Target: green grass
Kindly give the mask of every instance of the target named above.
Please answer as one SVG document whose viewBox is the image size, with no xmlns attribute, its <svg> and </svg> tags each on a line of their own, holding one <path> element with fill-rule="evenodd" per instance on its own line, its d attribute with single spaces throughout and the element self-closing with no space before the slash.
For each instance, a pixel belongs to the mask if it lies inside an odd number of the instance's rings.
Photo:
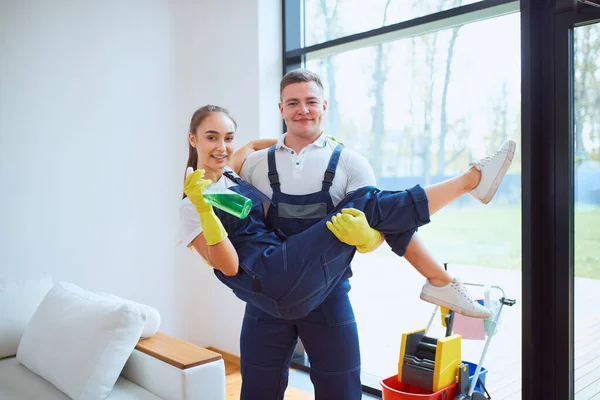
<svg viewBox="0 0 600 400">
<path fill-rule="evenodd" d="M 586 210 L 580 207 L 576 212 L 575 217 L 575 234 L 574 238 L 575 248 L 575 274 L 576 276 L 600 279 L 600 207 Z"/>
<path fill-rule="evenodd" d="M 435 258 L 443 262 L 485 266 L 489 267 L 520 270 L 522 262 L 521 241 L 521 208 L 516 206 L 490 206 L 484 207 L 476 205 L 471 207 L 459 208 L 447 208 L 432 217 L 432 223 L 421 228 L 419 232 L 424 242 Z M 575 276 L 600 279 L 600 206 L 585 210 L 579 207 L 575 217 Z M 387 246 L 382 246 L 378 251 L 384 254 L 395 255 L 387 250 Z"/>
</svg>

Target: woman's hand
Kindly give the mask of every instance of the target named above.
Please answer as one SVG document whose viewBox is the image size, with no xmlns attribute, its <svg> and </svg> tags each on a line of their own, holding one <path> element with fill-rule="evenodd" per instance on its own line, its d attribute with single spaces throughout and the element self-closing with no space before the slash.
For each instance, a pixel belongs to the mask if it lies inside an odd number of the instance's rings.
<svg viewBox="0 0 600 400">
<path fill-rule="evenodd" d="M 196 209 L 200 217 L 200 223 L 203 229 L 203 234 L 206 241 L 207 245 L 211 246 L 221 242 L 227 237 L 227 233 L 221 222 L 214 212 L 212 206 L 203 199 L 203 192 L 212 181 L 203 178 L 205 171 L 201 169 L 190 173 L 191 167 L 187 169 L 188 174 L 184 184 L 184 192 Z"/>
<path fill-rule="evenodd" d="M 249 155 L 256 151 L 264 149 L 269 147 L 277 143 L 277 139 L 259 139 L 250 142 L 240 148 L 232 154 L 229 158 L 228 166 L 237 174 L 239 174 L 246 159 Z"/>
<path fill-rule="evenodd" d="M 212 182 L 211 180 L 203 179 L 205 170 L 201 169 L 193 171 L 192 167 L 188 167 L 187 174 L 184 185 L 184 192 L 196 209 L 200 214 L 212 211 L 212 206 L 203 199 L 203 192 Z"/>
</svg>

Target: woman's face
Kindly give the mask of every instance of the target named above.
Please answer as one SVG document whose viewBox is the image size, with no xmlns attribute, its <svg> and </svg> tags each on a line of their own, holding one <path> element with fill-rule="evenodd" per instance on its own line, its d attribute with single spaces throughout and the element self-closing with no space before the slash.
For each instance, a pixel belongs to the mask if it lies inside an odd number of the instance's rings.
<svg viewBox="0 0 600 400">
<path fill-rule="evenodd" d="M 198 153 L 198 163 L 197 168 L 206 170 L 206 179 L 218 178 L 227 164 L 228 158 L 234 151 L 235 124 L 228 116 L 222 113 L 211 113 L 203 120 L 194 133 L 190 133 L 189 138 L 190 144 L 195 147 Z"/>
</svg>

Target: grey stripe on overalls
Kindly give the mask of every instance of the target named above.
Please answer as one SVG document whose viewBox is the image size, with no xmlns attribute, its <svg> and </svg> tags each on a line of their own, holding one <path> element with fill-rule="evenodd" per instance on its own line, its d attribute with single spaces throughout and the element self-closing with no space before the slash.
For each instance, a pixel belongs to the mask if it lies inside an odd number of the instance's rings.
<svg viewBox="0 0 600 400">
<path fill-rule="evenodd" d="M 321 219 L 327 216 L 327 204 L 323 203 L 310 204 L 306 205 L 298 205 L 283 203 L 279 203 L 278 208 L 278 216 L 282 218 L 307 219 Z"/>
</svg>

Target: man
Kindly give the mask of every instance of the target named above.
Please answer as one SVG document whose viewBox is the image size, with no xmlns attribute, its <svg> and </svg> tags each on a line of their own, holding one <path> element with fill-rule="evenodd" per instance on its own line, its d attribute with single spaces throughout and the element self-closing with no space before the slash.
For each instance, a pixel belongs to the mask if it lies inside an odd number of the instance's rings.
<svg viewBox="0 0 600 400">
<path fill-rule="evenodd" d="M 279 108 L 287 127 L 287 132 L 271 150 L 264 150 L 251 154 L 244 164 L 240 175 L 272 199 L 267 218 L 272 227 L 279 229 L 288 236 L 302 231 L 321 219 L 350 192 L 362 186 L 375 186 L 374 174 L 366 158 L 348 149 L 341 152 L 336 143 L 324 136 L 321 126 L 328 103 L 323 99 L 323 87 L 317 75 L 305 70 L 296 70 L 282 77 Z M 344 275 L 323 304 L 304 318 L 297 320 L 279 320 L 247 304 L 242 330 L 241 343 L 242 400 L 281 400 L 287 386 L 289 366 L 299 336 L 311 361 L 311 379 L 314 385 L 316 399 L 337 399 L 352 400 L 361 398 L 360 357 L 357 327 L 348 295 L 349 287 L 349 273 Z"/>
<path fill-rule="evenodd" d="M 310 71 L 299 69 L 286 74 L 281 80 L 279 109 L 288 129 L 275 146 L 252 154 L 247 158 L 240 175 L 272 199 L 267 215 L 268 224 L 289 236 L 301 232 L 326 216 L 348 193 L 365 186 L 375 186 L 374 174 L 366 159 L 352 150 L 344 149 L 322 132 L 321 124 L 327 108 L 322 84 L 318 76 Z M 343 275 L 322 304 L 305 317 L 297 320 L 282 320 L 265 313 L 247 304 L 240 338 L 242 385 L 241 399 L 246 400 L 281 400 L 287 387 L 289 366 L 299 336 L 302 340 L 311 364 L 310 376 L 314 386 L 316 400 L 334 399 L 353 400 L 362 398 L 360 375 L 360 356 L 357 325 L 348 295 L 350 271 Z M 429 301 L 442 299 L 484 317 L 489 315 L 489 311 L 464 294 L 464 289 L 459 281 L 454 281 L 425 250 L 414 231 L 386 238 L 395 253 L 403 256 L 427 278 L 421 297 Z M 350 237 L 336 236 L 347 244 L 355 245 L 360 252 L 367 252 L 381 244 L 381 234 L 369 228 L 358 232 L 350 227 Z M 477 190 L 472 195 L 479 197 Z"/>
</svg>

